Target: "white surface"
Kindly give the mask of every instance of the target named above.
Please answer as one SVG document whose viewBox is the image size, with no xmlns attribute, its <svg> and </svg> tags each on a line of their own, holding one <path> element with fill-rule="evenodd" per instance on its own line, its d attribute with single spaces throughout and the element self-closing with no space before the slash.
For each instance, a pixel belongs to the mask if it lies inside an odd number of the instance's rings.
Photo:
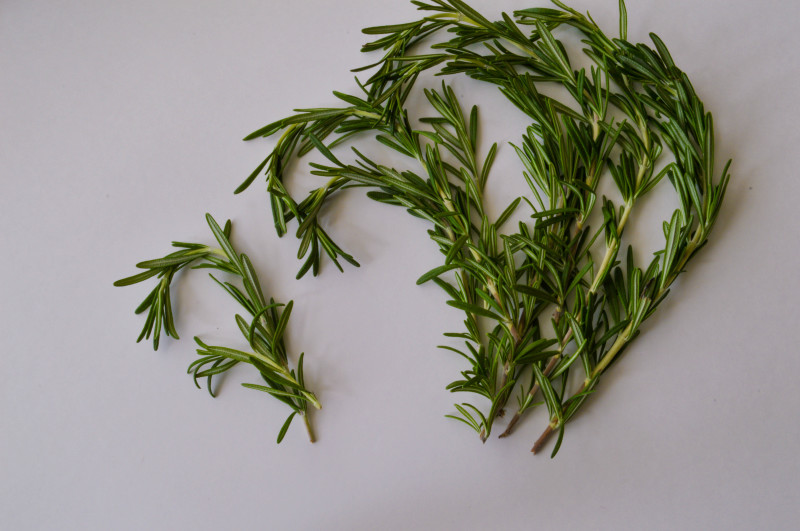
<svg viewBox="0 0 800 531">
<path fill-rule="evenodd" d="M 459 398 L 443 390 L 463 366 L 456 356 L 436 349 L 442 332 L 460 329 L 460 317 L 435 286 L 416 287 L 413 280 L 440 260 L 421 221 L 350 192 L 329 213 L 330 230 L 363 264 L 340 275 L 329 263 L 320 278 L 295 281 L 297 241 L 274 236 L 261 181 L 241 197 L 230 194 L 273 144 L 269 141 L 241 143 L 241 136 L 297 107 L 332 104 L 331 89 L 353 90 L 351 69 L 369 60 L 358 53 L 362 26 L 405 21 L 417 15 L 406 1 L 61 2 L 7 0 L 0 15 L 0 221 L 5 252 L 0 283 L 3 384 L 0 388 L 0 511 L 3 529 L 555 529 L 790 529 L 798 515 L 800 364 L 796 346 L 799 249 L 796 209 L 800 111 L 796 100 L 799 3 L 785 2 L 630 0 L 630 38 L 643 41 L 651 29 L 662 37 L 716 117 L 719 155 L 734 157 L 734 178 L 711 243 L 694 262 L 642 336 L 603 382 L 590 407 L 570 425 L 556 460 L 527 452 L 545 423 L 543 410 L 527 418 L 513 437 L 481 444 L 466 428 L 443 417 Z M 194 357 L 191 335 L 222 341 L 235 338 L 234 305 L 196 273 L 177 293 L 181 342 L 166 341 L 160 351 L 133 342 L 143 321 L 131 313 L 149 287 L 111 288 L 112 280 L 134 272 L 133 263 L 166 253 L 170 239 L 210 241 L 203 213 L 235 219 L 235 240 L 256 262 L 266 287 L 279 299 L 296 301 L 288 338 L 293 352 L 306 351 L 308 376 L 326 408 L 314 417 L 320 441 L 310 446 L 299 422 L 279 447 L 274 441 L 286 408 L 237 384 L 254 380 L 245 369 L 227 379 L 216 401 L 194 387 L 184 369 Z M 466 104 L 481 103 L 493 140 L 517 139 L 525 123 L 494 90 L 459 78 L 455 83 Z M 499 206 L 521 186 L 512 152 L 504 148 L 504 171 L 493 174 L 494 199 Z M 616 1 L 580 1 L 611 34 L 616 30 Z M 542 2 L 474 0 L 473 5 L 489 15 Z"/>
</svg>

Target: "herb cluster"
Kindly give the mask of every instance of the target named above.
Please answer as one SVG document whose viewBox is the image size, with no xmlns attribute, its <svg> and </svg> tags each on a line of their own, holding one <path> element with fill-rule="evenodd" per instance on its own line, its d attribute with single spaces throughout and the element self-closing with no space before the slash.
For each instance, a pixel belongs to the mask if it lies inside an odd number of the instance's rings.
<svg viewBox="0 0 800 531">
<path fill-rule="evenodd" d="M 555 8 L 526 8 L 492 22 L 460 0 L 414 0 L 423 16 L 412 22 L 364 29 L 377 38 L 363 47 L 364 52 L 383 51 L 381 60 L 360 70 L 373 70 L 357 94 L 333 93 L 344 103 L 339 107 L 298 109 L 295 114 L 257 130 L 245 140 L 280 135 L 274 149 L 235 192 L 246 190 L 260 175 L 266 178 L 276 231 L 283 236 L 294 219 L 302 264 L 297 275 L 318 274 L 324 255 L 342 270 L 341 261 L 359 264 L 329 236 L 319 219 L 320 208 L 342 189 L 360 187 L 375 201 L 402 207 L 430 224 L 428 234 L 444 256 L 441 265 L 422 275 L 417 283 L 434 282 L 446 292 L 449 305 L 464 312 L 464 329 L 444 335 L 463 341 L 463 347 L 441 346 L 464 357 L 467 367 L 447 389 L 478 397 L 455 405 L 454 418 L 469 426 L 485 441 L 510 404 L 515 408 L 500 437 L 508 436 L 524 415 L 544 403 L 550 420 L 532 450 L 539 451 L 553 433 L 559 435 L 552 454 L 558 451 L 566 426 L 596 388 L 602 375 L 629 345 L 707 239 L 718 215 L 729 179 L 729 163 L 718 173 L 714 166 L 714 124 L 685 74 L 677 67 L 662 41 L 651 33 L 652 45 L 628 43 L 626 6 L 620 1 L 619 38 L 608 37 L 590 18 L 555 0 Z M 466 113 L 445 81 L 439 90 L 423 91 L 434 113 L 420 118 L 423 128 L 414 128 L 405 104 L 421 73 L 432 69 L 442 76 L 462 74 L 493 85 L 532 121 L 516 149 L 531 196 L 515 199 L 496 219 L 488 215 L 483 200 L 497 146 L 479 155 L 477 107 Z M 642 196 L 668 181 L 678 195 L 680 206 L 663 224 L 664 245 L 647 264 L 637 264 L 630 246 L 623 250 L 622 236 Z M 151 311 L 143 335 L 153 333 L 156 347 L 162 321 L 166 334 L 175 336 L 169 309 L 168 283 L 184 262 L 168 262 L 149 301 Z M 348 160 L 334 148 L 364 133 L 415 162 L 417 171 L 398 170 L 353 146 Z M 304 197 L 292 197 L 285 185 L 289 163 L 315 149 L 327 162 L 310 164 L 312 173 L 325 183 Z M 565 25 L 580 31 L 592 67 L 577 70 L 555 31 Z M 296 388 L 281 382 L 285 395 L 268 390 L 300 410 L 310 399 L 299 368 Z M 229 261 L 210 264 L 246 278 L 244 259 L 238 260 L 220 242 Z M 600 181 L 611 179 L 622 197 L 619 204 L 597 193 Z M 268 312 L 251 294 L 244 303 L 255 323 Z M 507 222 L 524 201 L 532 221 L 507 228 Z M 545 84 L 564 87 L 570 98 L 563 102 L 540 91 Z M 226 367 L 218 352 L 201 344 L 212 369 Z M 186 250 L 187 257 L 204 258 L 213 255 L 206 247 Z M 252 346 L 255 327 L 242 327 Z M 421 43 L 431 46 L 426 53 L 414 53 Z M 665 149 L 672 153 L 671 161 L 661 161 Z M 282 349 L 272 359 L 286 361 Z M 155 275 L 152 269 L 132 280 Z"/>
</svg>

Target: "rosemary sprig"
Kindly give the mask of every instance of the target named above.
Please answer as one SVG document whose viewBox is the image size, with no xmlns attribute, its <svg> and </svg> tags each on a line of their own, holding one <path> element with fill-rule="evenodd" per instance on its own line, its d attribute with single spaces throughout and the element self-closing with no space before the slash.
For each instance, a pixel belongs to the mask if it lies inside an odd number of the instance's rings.
<svg viewBox="0 0 800 531">
<path fill-rule="evenodd" d="M 282 441 L 294 417 L 299 414 L 304 418 L 310 440 L 314 443 L 315 437 L 308 415 L 309 404 L 318 409 L 321 407 L 315 395 L 305 386 L 303 368 L 303 353 L 299 356 L 296 369 L 290 367 L 283 336 L 294 304 L 291 300 L 285 305 L 265 296 L 253 265 L 246 254 L 237 252 L 230 241 L 231 225 L 229 220 L 222 229 L 209 213 L 205 217 L 220 248 L 213 248 L 203 244 L 178 242 L 173 242 L 173 246 L 181 249 L 162 258 L 141 262 L 136 266 L 147 271 L 115 282 L 115 286 L 124 286 L 141 282 L 154 276 L 160 279 L 159 283 L 136 310 L 136 314 L 150 310 L 139 340 L 153 336 L 153 347 L 157 350 L 162 329 L 166 336 L 178 338 L 170 300 L 170 288 L 176 272 L 190 265 L 193 269 L 210 268 L 239 277 L 242 283 L 242 289 L 229 282 L 219 280 L 210 273 L 212 279 L 244 307 L 250 317 L 235 316 L 238 327 L 252 350 L 244 351 L 222 346 L 209 346 L 196 336 L 198 359 L 189 365 L 188 372 L 192 374 L 196 387 L 201 388 L 198 379 L 206 377 L 208 391 L 213 397 L 212 378 L 229 370 L 240 363 L 250 364 L 259 371 L 265 384 L 241 384 L 245 387 L 267 393 L 289 406 L 292 410 L 279 432 L 277 443 Z"/>
</svg>

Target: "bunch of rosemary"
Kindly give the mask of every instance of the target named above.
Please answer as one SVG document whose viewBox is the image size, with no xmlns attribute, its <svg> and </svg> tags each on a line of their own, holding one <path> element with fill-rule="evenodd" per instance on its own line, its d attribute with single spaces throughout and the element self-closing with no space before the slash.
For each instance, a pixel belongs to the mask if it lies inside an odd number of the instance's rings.
<svg viewBox="0 0 800 531">
<path fill-rule="evenodd" d="M 321 207 L 341 189 L 363 186 L 371 199 L 403 208 L 430 223 L 429 235 L 444 256 L 442 265 L 422 275 L 417 283 L 434 282 L 446 292 L 449 305 L 464 312 L 464 330 L 444 335 L 464 341 L 464 348 L 444 347 L 464 357 L 468 367 L 448 387 L 451 391 L 476 394 L 486 400 L 456 404 L 457 414 L 447 415 L 472 427 L 485 442 L 514 395 L 517 408 L 500 437 L 508 436 L 521 417 L 543 402 L 551 419 L 532 451 L 539 451 L 553 432 L 559 435 L 552 454 L 558 451 L 566 425 L 594 391 L 602 375 L 638 335 L 642 323 L 653 314 L 691 258 L 705 244 L 719 212 L 729 178 L 728 165 L 716 177 L 713 122 L 686 76 L 674 63 L 662 40 L 651 34 L 653 46 L 627 42 L 627 10 L 620 0 L 619 38 L 608 37 L 590 18 L 555 0 L 555 8 L 526 8 L 492 22 L 460 0 L 413 0 L 424 16 L 412 22 L 364 29 L 364 33 L 379 37 L 362 48 L 366 52 L 384 50 L 381 60 L 360 70 L 374 69 L 356 95 L 333 92 L 344 103 L 340 107 L 302 109 L 249 135 L 246 140 L 280 134 L 276 146 L 235 192 L 239 193 L 265 174 L 277 233 L 286 234 L 290 221 L 297 220 L 298 257 L 305 259 L 297 275 L 317 274 L 324 254 L 342 270 L 340 260 L 359 265 L 330 236 L 318 219 Z M 531 195 L 514 200 L 496 219 L 487 214 L 483 197 L 497 148 L 494 144 L 483 158 L 478 153 L 478 113 L 475 107 L 465 113 L 448 84 L 424 93 L 435 114 L 421 118 L 424 128 L 414 129 L 405 104 L 421 73 L 434 68 L 442 75 L 462 74 L 493 85 L 532 121 L 516 148 Z M 630 246 L 623 253 L 622 236 L 640 198 L 664 181 L 665 176 L 677 194 L 681 205 L 663 225 L 664 245 L 645 267 L 636 263 Z M 333 154 L 335 146 L 360 134 L 372 134 L 381 144 L 410 158 L 419 166 L 417 171 L 397 170 L 354 147 L 352 162 Z M 324 185 L 297 199 L 284 186 L 288 163 L 314 149 L 328 162 L 310 164 L 313 174 L 324 178 Z M 590 69 L 577 69 L 554 30 L 568 25 L 583 33 Z M 168 284 L 179 267 L 163 271 L 161 284 L 149 299 L 169 309 Z M 509 228 L 504 226 L 523 200 L 532 211 L 531 222 Z M 286 397 L 297 408 L 309 402 L 299 369 L 298 388 L 286 387 Z M 598 184 L 611 178 L 622 202 L 598 196 Z M 562 101 L 539 91 L 545 85 L 563 86 L 570 99 Z M 263 314 L 260 305 L 248 309 L 256 322 Z M 222 270 L 243 272 L 230 258 Z M 427 53 L 413 53 L 422 42 L 431 46 Z M 160 321 L 156 310 L 154 335 L 156 347 Z M 661 161 L 665 146 L 672 154 L 671 161 Z M 254 325 L 242 330 L 252 343 Z M 171 324 L 164 331 L 175 336 Z M 598 217 L 599 227 L 588 224 Z"/>
</svg>

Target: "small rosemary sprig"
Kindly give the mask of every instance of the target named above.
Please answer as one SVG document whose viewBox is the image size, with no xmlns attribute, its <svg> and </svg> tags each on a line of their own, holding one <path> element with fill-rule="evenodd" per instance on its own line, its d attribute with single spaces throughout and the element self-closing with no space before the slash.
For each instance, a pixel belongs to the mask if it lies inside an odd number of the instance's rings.
<svg viewBox="0 0 800 531">
<path fill-rule="evenodd" d="M 193 375 L 195 385 L 200 387 L 198 379 L 206 377 L 208 391 L 213 397 L 212 378 L 229 370 L 240 363 L 250 364 L 258 370 L 264 382 L 260 384 L 243 383 L 244 387 L 267 393 L 289 406 L 292 410 L 279 432 L 277 443 L 282 441 L 294 417 L 299 414 L 303 417 L 311 443 L 316 439 L 308 416 L 309 404 L 316 408 L 321 407 L 315 395 L 305 386 L 303 368 L 303 353 L 299 356 L 296 369 L 290 367 L 284 340 L 284 336 L 293 305 L 291 300 L 285 305 L 264 296 L 259 279 L 248 256 L 237 252 L 230 241 L 231 225 L 229 220 L 222 229 L 209 213 L 205 217 L 220 248 L 195 243 L 173 242 L 173 246 L 182 249 L 158 259 L 141 262 L 136 266 L 147 271 L 116 281 L 114 286 L 125 286 L 141 282 L 155 276 L 159 279 L 159 283 L 136 310 L 137 314 L 148 310 L 148 316 L 138 341 L 153 336 L 153 347 L 157 350 L 161 333 L 177 339 L 170 297 L 170 288 L 176 272 L 188 266 L 194 269 L 209 268 L 239 277 L 242 283 L 242 289 L 231 283 L 208 275 L 238 302 L 249 313 L 249 319 L 239 315 L 235 316 L 238 327 L 252 350 L 248 352 L 223 346 L 209 346 L 196 336 L 198 359 L 191 363 L 187 371 Z"/>
</svg>

